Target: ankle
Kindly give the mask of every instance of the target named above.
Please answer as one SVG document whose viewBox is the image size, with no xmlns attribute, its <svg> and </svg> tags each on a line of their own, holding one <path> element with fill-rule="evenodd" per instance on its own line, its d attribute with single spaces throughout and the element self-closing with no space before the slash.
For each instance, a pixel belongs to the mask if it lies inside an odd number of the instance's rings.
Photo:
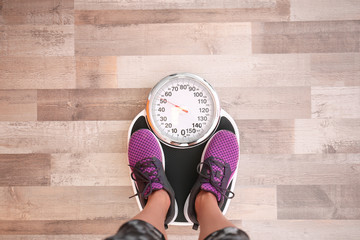
<svg viewBox="0 0 360 240">
<path fill-rule="evenodd" d="M 163 206 L 168 209 L 170 206 L 171 202 L 170 197 L 168 193 L 168 192 L 163 189 L 161 189 L 153 192 L 148 198 L 148 204 L 153 202 L 153 203 L 157 204 L 161 204 L 161 206 Z"/>
<path fill-rule="evenodd" d="M 210 205 L 218 206 L 217 205 L 217 200 L 214 194 L 213 193 L 202 190 L 197 194 L 195 201 L 195 210 L 198 214 L 204 207 L 206 211 L 206 208 Z"/>
</svg>

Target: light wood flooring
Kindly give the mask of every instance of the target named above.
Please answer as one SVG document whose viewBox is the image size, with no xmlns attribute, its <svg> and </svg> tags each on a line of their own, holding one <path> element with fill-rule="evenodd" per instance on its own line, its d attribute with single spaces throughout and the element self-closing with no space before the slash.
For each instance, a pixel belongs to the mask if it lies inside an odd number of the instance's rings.
<svg viewBox="0 0 360 240">
<path fill-rule="evenodd" d="M 222 106 L 236 121 L 241 137 L 241 156 L 236 189 L 236 198 L 232 201 L 227 216 L 238 226 L 247 231 L 253 240 L 302 240 L 306 239 L 327 240 L 360 240 L 360 0 L 176 0 L 132 0 L 0 0 L 0 240 L 9 240 L 86 240 L 100 239 L 115 232 L 119 225 L 138 212 L 135 200 L 127 198 L 132 194 L 127 166 L 126 137 L 130 122 L 144 107 L 149 90 L 164 76 L 178 72 L 190 72 L 200 75 L 209 81 L 220 95 Z M 189 227 L 169 226 L 169 239 L 197 239 L 197 233 Z"/>
</svg>

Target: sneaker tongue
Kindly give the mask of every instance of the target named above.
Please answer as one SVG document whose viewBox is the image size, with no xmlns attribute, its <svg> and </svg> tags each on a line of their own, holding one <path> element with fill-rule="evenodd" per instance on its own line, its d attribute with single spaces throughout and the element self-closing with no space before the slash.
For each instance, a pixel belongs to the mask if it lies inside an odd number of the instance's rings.
<svg viewBox="0 0 360 240">
<path fill-rule="evenodd" d="M 145 159 L 141 161 L 142 166 L 141 164 L 140 167 L 141 165 L 140 169 L 144 172 L 149 173 L 153 173 L 149 175 L 150 179 L 156 178 L 155 177 L 157 174 L 156 168 L 155 167 L 151 160 L 153 159 Z"/>
<path fill-rule="evenodd" d="M 152 191 L 163 189 L 163 185 L 160 183 L 152 183 L 151 186 L 149 186 L 146 190 L 144 194 L 144 196 L 147 196 L 152 188 Z"/>
<path fill-rule="evenodd" d="M 213 184 L 217 184 L 215 185 L 220 188 L 221 187 L 221 183 L 224 176 L 223 175 L 223 169 L 219 167 L 219 166 L 215 164 L 211 164 L 211 167 L 213 172 L 213 176 L 210 177 L 212 178 L 211 180 Z M 201 185 L 201 189 L 212 193 L 216 196 L 217 200 L 217 201 L 221 201 L 221 193 L 210 183 L 205 183 Z M 223 164 L 223 161 L 220 159 L 213 159 L 213 161 L 216 161 L 222 164 Z M 207 174 L 210 174 L 210 172 L 211 171 L 207 170 Z"/>
</svg>

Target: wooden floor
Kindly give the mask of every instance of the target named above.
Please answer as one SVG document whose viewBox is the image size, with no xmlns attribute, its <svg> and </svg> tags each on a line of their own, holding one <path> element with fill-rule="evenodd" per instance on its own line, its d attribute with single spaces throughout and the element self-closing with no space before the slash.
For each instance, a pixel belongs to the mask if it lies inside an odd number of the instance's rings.
<svg viewBox="0 0 360 240">
<path fill-rule="evenodd" d="M 360 240 L 360 1 L 356 0 L 220 0 L 214 1 L 178 0 L 134 1 L 108 0 L 0 0 L 0 239 L 65 240 L 87 240 L 100 239 L 115 232 L 119 225 L 138 212 L 136 201 L 127 198 L 132 194 L 127 166 L 126 137 L 130 122 L 144 107 L 150 88 L 166 75 L 177 72 L 191 72 L 206 78 L 220 95 L 222 106 L 236 121 L 241 135 L 241 159 L 234 199 L 226 216 L 237 225 L 247 231 L 253 240 L 275 239 L 280 240 Z M 170 226 L 169 233 L 170 239 L 196 239 L 198 234 L 189 227 Z"/>
</svg>

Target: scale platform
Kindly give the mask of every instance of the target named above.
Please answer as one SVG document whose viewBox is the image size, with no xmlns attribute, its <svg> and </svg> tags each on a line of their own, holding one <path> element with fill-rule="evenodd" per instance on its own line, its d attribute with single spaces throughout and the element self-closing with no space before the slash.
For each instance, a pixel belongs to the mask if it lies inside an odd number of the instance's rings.
<svg viewBox="0 0 360 240">
<path fill-rule="evenodd" d="M 168 179 L 175 192 L 175 196 L 178 207 L 178 215 L 175 221 L 171 225 L 193 225 L 185 219 L 183 210 L 185 202 L 198 176 L 197 170 L 197 166 L 201 159 L 202 152 L 207 142 L 206 141 L 194 147 L 183 149 L 176 148 L 166 145 L 160 141 L 164 152 L 165 160 L 165 172 Z M 220 122 L 214 133 L 220 130 L 228 130 L 235 133 L 239 143 L 239 136 L 238 129 L 235 122 L 229 114 L 222 109 L 220 116 Z M 147 123 L 145 109 L 135 117 L 130 126 L 128 134 L 128 143 L 132 134 L 136 131 L 143 128 L 150 129 Z M 223 214 L 225 214 L 230 203 L 230 199 L 225 199 L 225 203 L 221 210 Z M 236 183 L 236 172 L 233 179 L 229 185 L 228 189 L 233 191 Z M 139 208 L 142 209 L 139 199 L 136 197 Z"/>
</svg>

